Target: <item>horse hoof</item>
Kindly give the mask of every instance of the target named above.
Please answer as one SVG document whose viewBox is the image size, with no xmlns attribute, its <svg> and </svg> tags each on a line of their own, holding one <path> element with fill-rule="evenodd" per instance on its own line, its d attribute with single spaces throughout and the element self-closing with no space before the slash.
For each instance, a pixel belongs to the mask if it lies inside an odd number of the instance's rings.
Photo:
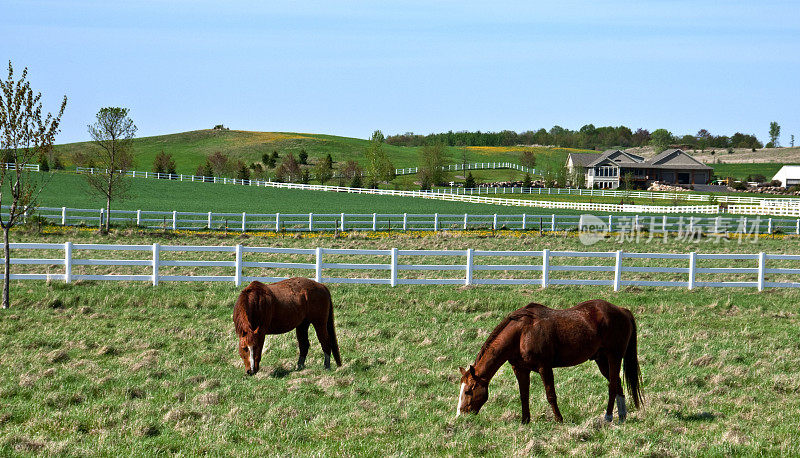
<svg viewBox="0 0 800 458">
<path fill-rule="evenodd" d="M 607 413 L 604 417 L 604 420 L 609 423 L 611 423 L 613 420 L 613 415 L 608 415 Z"/>
<path fill-rule="evenodd" d="M 305 367 L 304 365 L 298 364 L 296 370 L 299 371 L 303 370 Z"/>
<path fill-rule="evenodd" d="M 556 417 L 555 420 L 557 423 L 563 423 L 563 419 L 560 415 L 559 417 Z"/>
<path fill-rule="evenodd" d="M 528 424 L 530 423 L 530 419 L 529 417 L 527 418 L 522 418 L 521 423 L 524 424 Z"/>
<path fill-rule="evenodd" d="M 619 419 L 620 423 L 624 423 L 626 418 L 626 416 L 620 416 Z"/>
<path fill-rule="evenodd" d="M 329 371 L 331 370 L 331 366 L 330 365 L 326 365 L 325 368 L 325 369 Z"/>
</svg>

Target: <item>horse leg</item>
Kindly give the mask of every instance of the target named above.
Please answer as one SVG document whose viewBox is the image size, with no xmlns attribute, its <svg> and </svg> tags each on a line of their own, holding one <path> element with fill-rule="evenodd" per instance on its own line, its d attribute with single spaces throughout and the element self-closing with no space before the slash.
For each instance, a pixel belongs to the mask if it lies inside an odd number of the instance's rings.
<svg viewBox="0 0 800 458">
<path fill-rule="evenodd" d="M 530 371 L 526 369 L 516 366 L 511 366 L 514 372 L 518 381 L 519 387 L 522 410 L 522 424 L 530 423 L 529 391 L 530 385 Z"/>
<path fill-rule="evenodd" d="M 304 369 L 305 365 L 305 361 L 307 356 L 310 345 L 308 335 L 308 330 L 310 323 L 307 321 L 303 321 L 296 329 L 296 333 L 298 342 L 299 350 L 299 356 L 297 366 L 297 371 Z"/>
<path fill-rule="evenodd" d="M 613 387 L 610 380 L 609 371 L 609 365 L 608 360 L 605 355 L 598 355 L 595 361 L 601 373 L 608 380 L 608 400 L 606 412 L 604 418 L 606 422 L 613 422 L 613 410 L 615 395 Z"/>
<path fill-rule="evenodd" d="M 329 370 L 331 369 L 330 364 L 331 349 L 330 338 L 327 329 L 327 323 L 323 322 L 319 323 L 314 323 L 315 332 L 322 348 L 324 355 L 324 365 L 325 369 Z"/>
<path fill-rule="evenodd" d="M 555 419 L 558 423 L 563 423 L 563 419 L 561 414 L 557 405 L 557 398 L 555 390 L 553 371 L 551 367 L 543 367 L 539 369 L 539 373 L 545 388 L 546 397 L 552 408 Z"/>
<path fill-rule="evenodd" d="M 627 412 L 624 394 L 622 387 L 620 375 L 621 362 L 621 358 L 609 355 L 608 359 L 609 381 L 609 394 L 611 399 L 612 392 L 615 396 L 620 422 L 624 422 Z M 610 407 L 612 402 L 609 398 L 609 405 Z"/>
</svg>

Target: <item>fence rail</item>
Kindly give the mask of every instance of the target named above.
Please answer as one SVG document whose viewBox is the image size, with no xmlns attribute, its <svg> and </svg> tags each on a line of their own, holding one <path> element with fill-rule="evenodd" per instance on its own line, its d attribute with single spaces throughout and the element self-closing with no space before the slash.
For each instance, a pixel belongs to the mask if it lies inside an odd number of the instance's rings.
<svg viewBox="0 0 800 458">
<path fill-rule="evenodd" d="M 384 213 L 294 213 L 196 212 L 136 210 L 112 210 L 110 222 L 115 225 L 167 230 L 200 230 L 300 232 L 327 231 L 387 231 L 391 230 L 414 231 L 418 230 L 431 231 L 485 229 L 531 230 L 545 231 L 584 230 L 588 225 L 603 222 L 602 230 L 613 232 L 627 232 L 646 231 L 651 233 L 668 232 L 716 234 L 771 234 L 776 232 L 800 234 L 800 219 L 748 217 L 698 216 L 640 215 L 609 215 L 505 214 L 459 214 L 431 213 L 427 214 L 405 213 L 388 214 Z M 105 209 L 82 209 L 63 207 L 38 207 L 35 214 L 51 223 L 67 226 L 102 226 L 106 218 Z"/>
<path fill-rule="evenodd" d="M 348 193 L 422 198 L 438 200 L 497 205 L 542 208 L 554 208 L 585 211 L 636 213 L 717 213 L 721 211 L 719 205 L 706 205 L 666 206 L 614 204 L 554 201 L 539 201 L 527 199 L 514 199 L 491 197 L 476 195 L 462 195 L 446 192 L 389 190 L 289 183 L 282 183 L 267 181 L 181 175 L 174 175 L 139 172 L 130 171 L 131 177 L 156 178 L 213 183 L 232 184 L 290 189 L 298 189 L 315 191 L 344 192 Z M 751 206 L 747 207 L 730 205 L 725 211 L 731 214 L 740 209 L 740 213 L 749 214 L 792 216 L 800 216 L 800 207 Z"/>
<path fill-rule="evenodd" d="M 307 276 L 326 283 L 341 283 L 397 285 L 439 285 L 526 284 L 547 287 L 551 285 L 584 285 L 611 286 L 616 292 L 626 286 L 684 287 L 690 289 L 698 287 L 756 287 L 759 291 L 769 287 L 800 287 L 796 276 L 800 274 L 800 255 L 738 254 L 595 252 L 552 251 L 548 250 L 520 251 L 463 250 L 337 249 L 324 248 L 306 249 L 235 246 L 126 245 L 75 244 L 68 242 L 63 244 L 43 243 L 11 243 L 12 252 L 25 254 L 45 251 L 51 256 L 46 258 L 14 256 L 10 264 L 27 266 L 46 266 L 47 272 L 11 273 L 11 280 L 39 280 L 72 282 L 81 280 L 102 281 L 146 281 L 155 286 L 164 281 L 232 282 L 236 285 L 255 280 L 271 282 L 294 276 Z M 146 253 L 146 257 L 137 259 L 98 259 L 98 252 L 113 252 L 118 258 L 123 253 Z M 205 275 L 186 274 L 185 268 L 217 269 Z M 356 256 L 370 262 L 331 262 L 342 256 L 346 258 Z M 129 269 L 129 273 L 107 273 L 108 268 Z M 289 261 L 273 260 L 275 256 L 290 257 Z M 199 259 L 215 255 L 217 260 Z M 306 262 L 296 262 L 298 257 L 305 258 Z M 62 272 L 51 273 L 51 268 Z M 263 256 L 272 256 L 265 262 Z"/>
<path fill-rule="evenodd" d="M 525 194 L 605 197 L 640 198 L 665 200 L 733 203 L 784 206 L 800 206 L 800 198 L 794 197 L 780 197 L 770 198 L 751 196 L 743 196 L 719 194 L 715 195 L 699 194 L 688 192 L 677 192 L 627 191 L 599 189 L 565 188 L 508 187 L 495 187 L 484 186 L 475 188 L 466 188 L 454 187 L 433 189 L 432 192 L 439 193 L 447 193 L 461 195 L 474 195 Z"/>
<path fill-rule="evenodd" d="M 40 164 L 20 164 L 21 170 L 30 171 L 40 171 Z M 6 170 L 16 170 L 16 163 L 3 163 L 3 168 Z"/>
</svg>

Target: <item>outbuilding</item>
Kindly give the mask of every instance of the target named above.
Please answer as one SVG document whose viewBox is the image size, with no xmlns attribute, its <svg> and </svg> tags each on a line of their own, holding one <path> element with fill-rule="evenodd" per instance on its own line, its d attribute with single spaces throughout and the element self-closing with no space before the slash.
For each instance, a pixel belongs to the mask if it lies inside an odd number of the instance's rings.
<svg viewBox="0 0 800 458">
<path fill-rule="evenodd" d="M 784 165 L 775 175 L 772 179 L 774 181 L 776 180 L 781 182 L 781 186 L 786 188 L 796 185 L 800 185 L 800 165 Z"/>
</svg>

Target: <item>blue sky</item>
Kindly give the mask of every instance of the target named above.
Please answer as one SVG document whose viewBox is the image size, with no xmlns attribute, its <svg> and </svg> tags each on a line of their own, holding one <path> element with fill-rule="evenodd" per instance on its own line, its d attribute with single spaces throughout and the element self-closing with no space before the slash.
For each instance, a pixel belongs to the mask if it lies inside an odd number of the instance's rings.
<svg viewBox="0 0 800 458">
<path fill-rule="evenodd" d="M 800 139 L 800 1 L 677 1 L 669 0 L 522 2 L 498 1 L 222 1 L 0 0 L 0 58 L 11 59 L 18 70 L 27 65 L 33 86 L 44 94 L 47 109 L 54 110 L 62 93 L 70 98 L 58 142 L 87 140 L 86 126 L 101 106 L 128 106 L 142 137 L 205 128 L 221 123 L 234 129 L 325 133 L 366 138 L 376 128 L 387 134 L 408 132 L 425 133 L 453 130 L 526 130 L 561 125 L 575 130 L 586 123 L 665 129 L 685 135 L 704 127 L 714 134 L 753 133 L 765 141 L 770 120 L 782 125 L 781 144 L 788 145 L 792 132 Z"/>
</svg>

